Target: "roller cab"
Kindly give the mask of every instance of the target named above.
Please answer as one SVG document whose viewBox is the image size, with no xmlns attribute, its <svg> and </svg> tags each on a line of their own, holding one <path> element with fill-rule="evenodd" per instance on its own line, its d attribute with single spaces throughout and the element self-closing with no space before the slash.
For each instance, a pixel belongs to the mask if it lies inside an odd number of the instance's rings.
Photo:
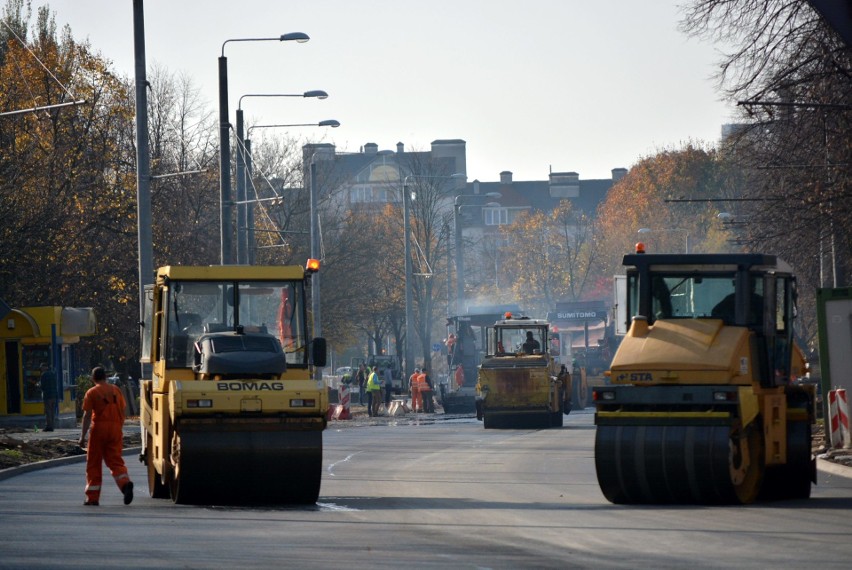
<svg viewBox="0 0 852 570">
<path fill-rule="evenodd" d="M 568 372 L 561 374 L 556 369 L 556 361 L 549 352 L 549 324 L 545 321 L 514 317 L 508 312 L 503 319 L 487 329 L 487 351 L 479 367 L 477 383 L 477 417 L 482 419 L 485 428 L 545 428 L 562 426 L 564 413 L 570 411 L 571 380 Z"/>
<path fill-rule="evenodd" d="M 322 381 L 312 379 L 314 366 L 325 366 L 325 339 L 308 337 L 305 296 L 306 270 L 300 267 L 171 267 L 158 269 L 156 283 L 147 291 L 145 331 L 150 343 L 142 349 L 152 369 L 151 378 L 142 380 L 140 398 L 143 451 L 140 458 L 147 466 L 150 496 L 172 498 L 175 502 L 219 504 L 278 503 L 310 504 L 316 501 L 321 486 L 322 432 L 326 425 L 327 391 Z"/>
<path fill-rule="evenodd" d="M 753 254 L 717 254 L 655 255 L 638 254 L 625 256 L 627 271 L 627 297 L 622 300 L 631 319 L 629 330 L 614 357 L 609 372 L 609 385 L 594 389 L 596 434 L 595 459 L 598 480 L 604 496 L 613 503 L 749 503 L 760 498 L 806 498 L 817 476 L 811 451 L 813 393 L 792 383 L 804 370 L 804 359 L 793 341 L 795 281 L 787 264 L 773 256 Z"/>
</svg>

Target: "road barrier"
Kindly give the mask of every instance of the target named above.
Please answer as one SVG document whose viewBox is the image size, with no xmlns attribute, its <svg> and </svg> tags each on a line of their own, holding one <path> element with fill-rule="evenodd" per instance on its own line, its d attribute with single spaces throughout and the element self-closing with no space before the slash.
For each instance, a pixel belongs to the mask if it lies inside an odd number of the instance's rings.
<svg viewBox="0 0 852 570">
<path fill-rule="evenodd" d="M 350 394 L 349 385 L 341 384 L 338 389 L 338 394 L 340 402 L 336 407 L 332 417 L 335 420 L 348 420 L 353 419 L 350 410 Z"/>
<path fill-rule="evenodd" d="M 852 438 L 850 437 L 849 414 L 849 408 L 845 389 L 837 389 L 829 391 L 829 413 L 830 439 L 831 447 L 836 448 L 852 448 Z"/>
</svg>

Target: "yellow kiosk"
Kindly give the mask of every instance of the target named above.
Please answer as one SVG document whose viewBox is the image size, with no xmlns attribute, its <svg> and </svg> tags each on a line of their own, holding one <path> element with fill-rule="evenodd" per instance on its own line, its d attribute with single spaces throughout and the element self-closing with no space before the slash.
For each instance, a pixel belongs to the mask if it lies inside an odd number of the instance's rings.
<svg viewBox="0 0 852 570">
<path fill-rule="evenodd" d="M 93 308 L 71 308 L 59 306 L 12 308 L 0 301 L 0 425 L 44 426 L 45 414 L 40 385 L 40 363 L 48 363 L 56 372 L 57 380 L 61 385 L 58 391 L 58 410 L 56 427 L 76 427 L 75 385 L 76 371 L 80 370 L 74 349 L 82 336 L 90 336 L 96 334 L 96 321 Z"/>
</svg>

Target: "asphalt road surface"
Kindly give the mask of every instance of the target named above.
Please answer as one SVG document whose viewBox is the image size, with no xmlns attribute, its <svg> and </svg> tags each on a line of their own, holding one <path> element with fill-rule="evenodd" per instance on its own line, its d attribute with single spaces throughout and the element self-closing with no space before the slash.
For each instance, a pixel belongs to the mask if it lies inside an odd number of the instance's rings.
<svg viewBox="0 0 852 570">
<path fill-rule="evenodd" d="M 848 568 L 852 562 L 852 479 L 824 473 L 810 500 L 758 504 L 741 507 L 644 507 L 612 505 L 605 500 L 597 487 L 593 457 L 594 431 L 592 409 L 566 416 L 565 428 L 549 430 L 487 430 L 473 419 L 392 423 L 388 425 L 333 427 L 325 432 L 324 477 L 318 506 L 249 508 L 180 505 L 148 498 L 143 467 L 133 455 L 126 458 L 136 485 L 136 500 L 126 507 L 107 474 L 100 507 L 83 507 L 84 464 L 73 464 L 27 473 L 0 482 L 0 567 L 230 568 Z"/>
</svg>

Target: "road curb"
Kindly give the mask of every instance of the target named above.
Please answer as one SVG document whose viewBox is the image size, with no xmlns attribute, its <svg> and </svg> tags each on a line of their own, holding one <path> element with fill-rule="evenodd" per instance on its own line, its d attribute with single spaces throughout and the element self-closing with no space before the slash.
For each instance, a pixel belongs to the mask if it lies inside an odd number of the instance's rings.
<svg viewBox="0 0 852 570">
<path fill-rule="evenodd" d="M 41 461 L 0 470 L 0 482 L 18 475 L 26 473 L 63 465 L 78 463 L 84 463 L 86 459 L 86 454 L 84 454 Z M 137 454 L 141 452 L 141 446 L 129 448 L 123 450 L 122 455 L 124 456 Z"/>
<path fill-rule="evenodd" d="M 817 458 L 817 469 L 826 473 L 852 479 L 852 467 L 847 466 L 832 462 L 821 458 Z"/>
</svg>

